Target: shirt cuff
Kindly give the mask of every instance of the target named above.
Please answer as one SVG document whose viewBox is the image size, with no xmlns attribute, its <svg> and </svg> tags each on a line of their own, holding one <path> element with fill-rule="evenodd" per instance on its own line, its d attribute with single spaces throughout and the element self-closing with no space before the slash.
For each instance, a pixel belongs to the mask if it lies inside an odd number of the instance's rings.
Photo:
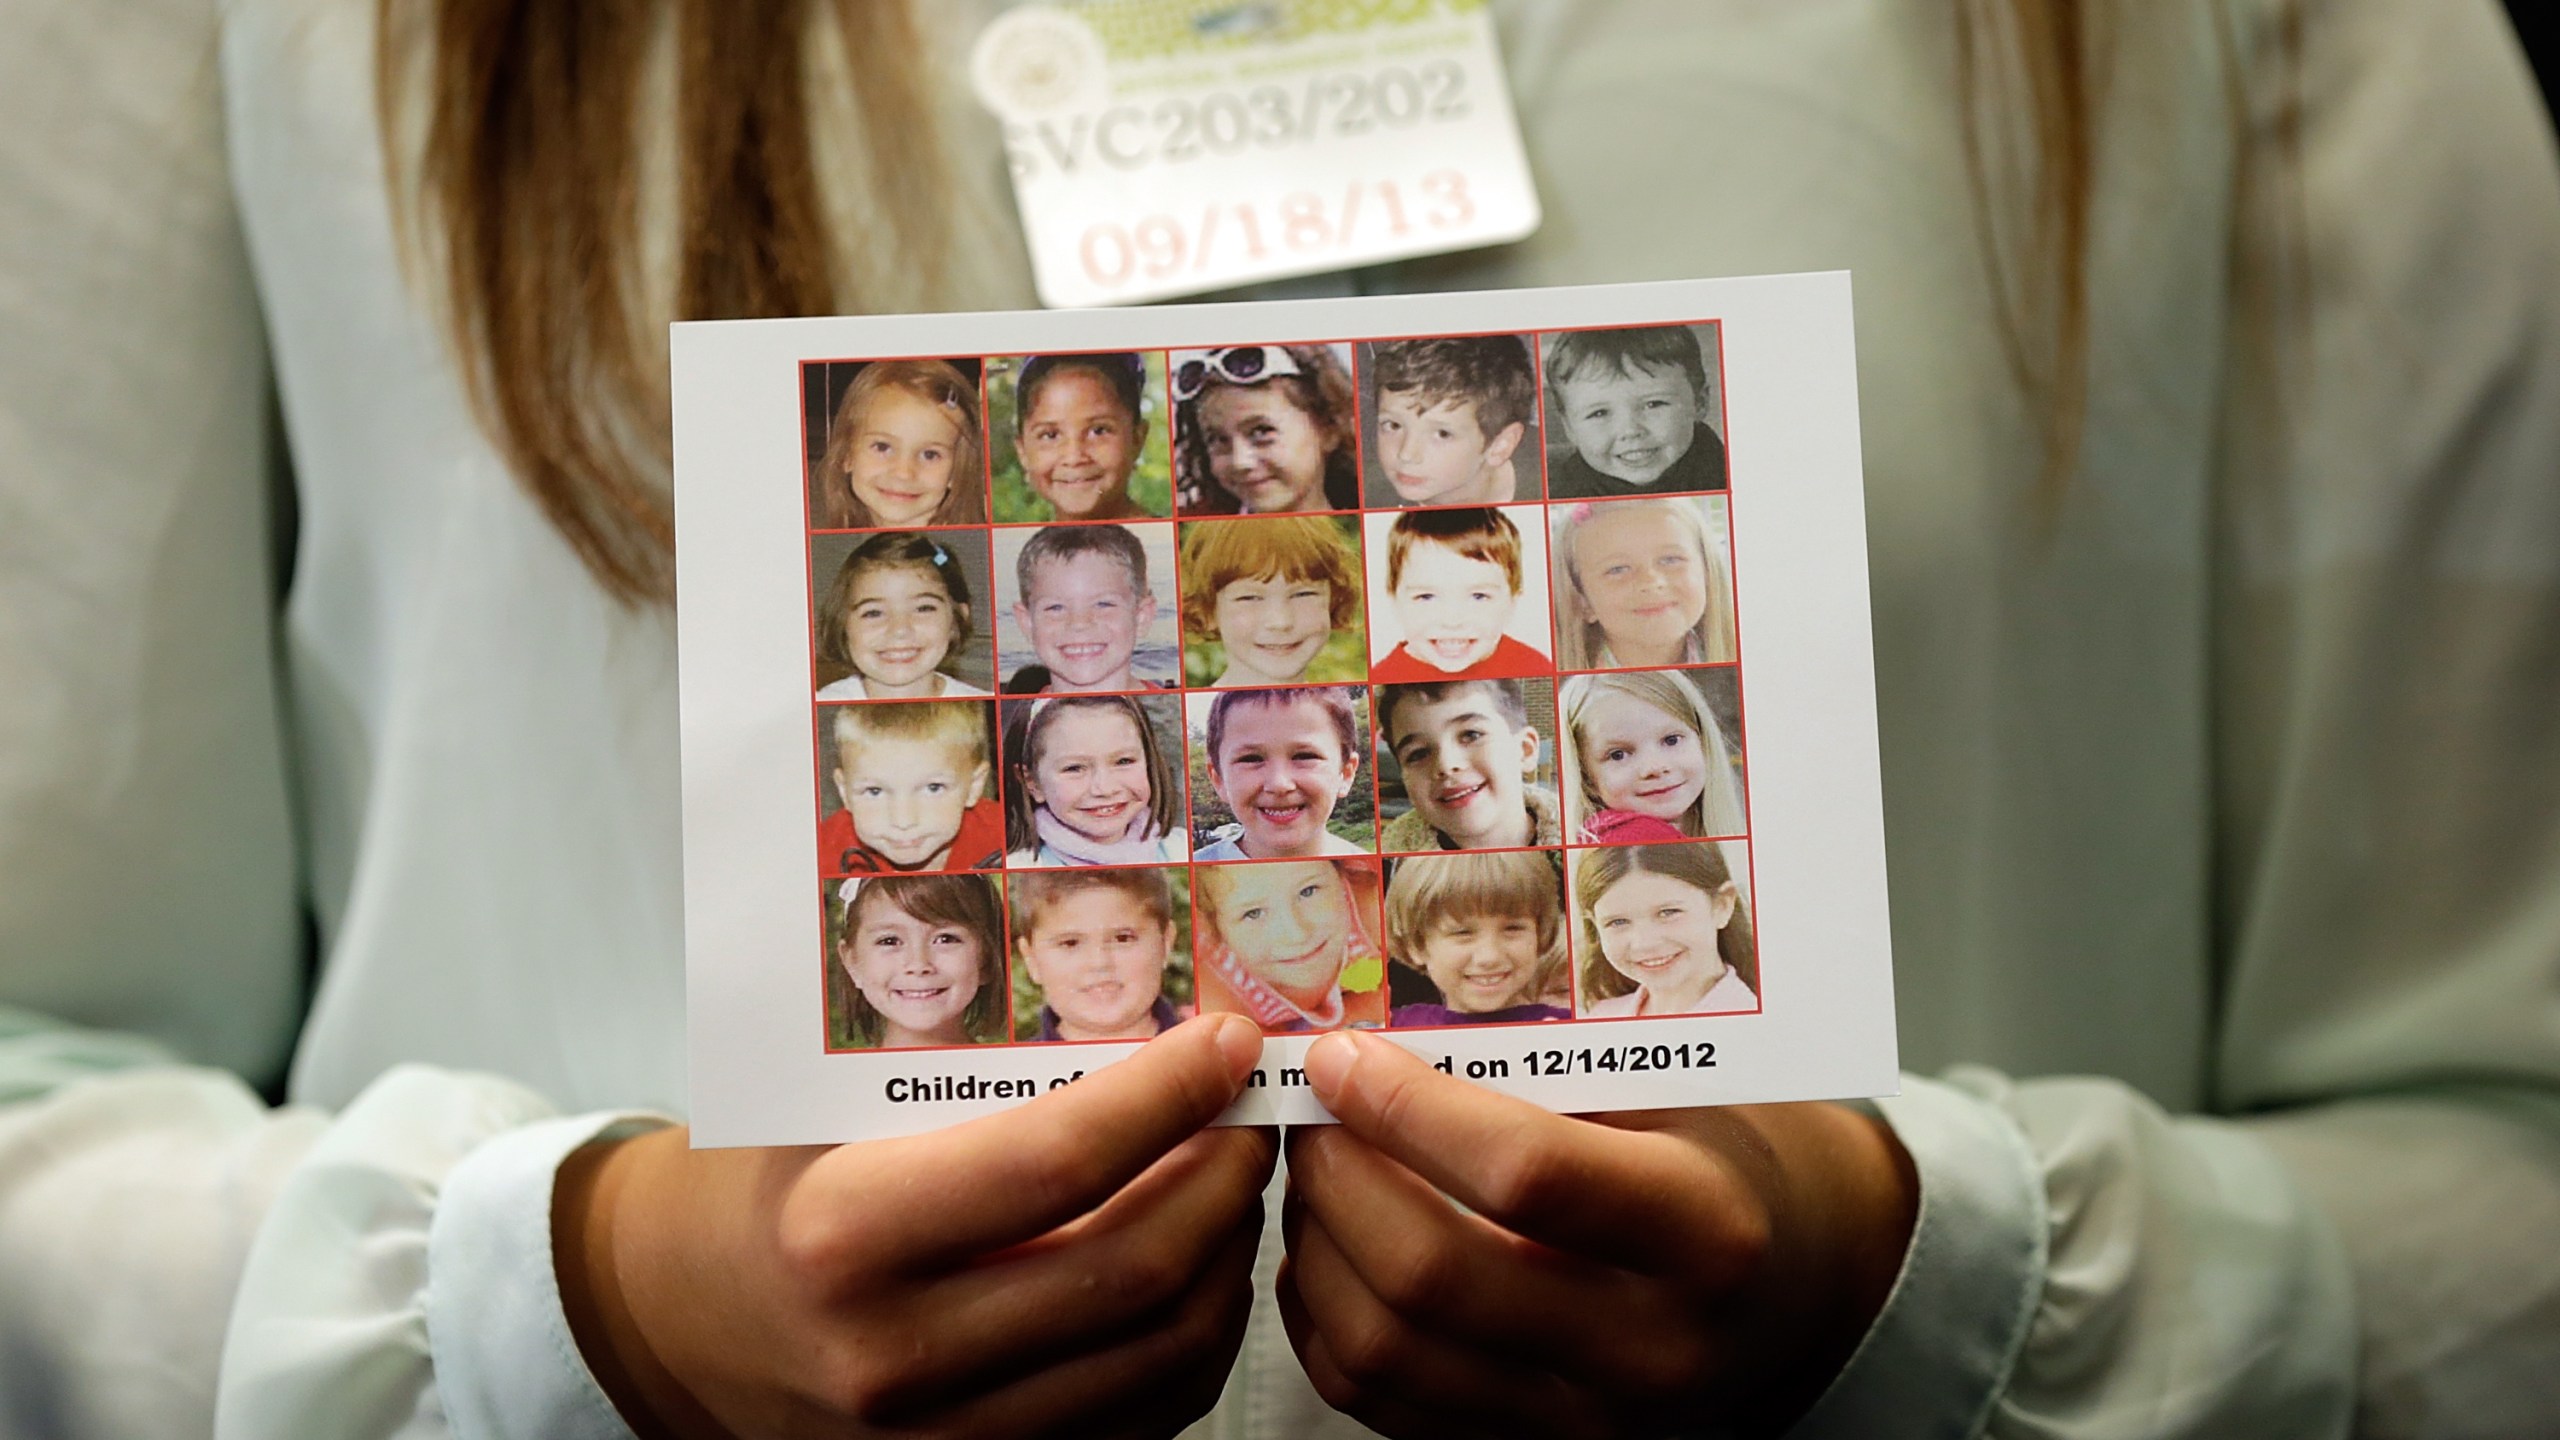
<svg viewBox="0 0 2560 1440">
<path fill-rule="evenodd" d="M 2047 1209 L 2041 1172 L 2024 1136 L 2004 1112 L 1953 1086 L 1905 1075 L 1902 1095 L 1875 1102 L 1917 1164 L 1921 1198 L 1912 1241 L 1885 1307 L 1849 1362 L 1814 1408 L 1789 1433 L 1789 1440 L 1857 1440 L 1887 1434 L 1922 1440 L 1961 1440 L 1979 1434 L 2017 1359 L 2040 1301 L 2047 1260 Z"/>
<path fill-rule="evenodd" d="M 661 1122 L 604 1114 L 548 1120 L 509 1131 L 470 1151 L 445 1182 L 430 1229 L 426 1325 L 440 1401 L 456 1436 L 477 1439 L 633 1440 L 633 1435 L 596 1381 L 571 1336 L 558 1288 L 551 1243 L 553 1177 L 568 1155 L 592 1140 L 645 1131 Z"/>
</svg>

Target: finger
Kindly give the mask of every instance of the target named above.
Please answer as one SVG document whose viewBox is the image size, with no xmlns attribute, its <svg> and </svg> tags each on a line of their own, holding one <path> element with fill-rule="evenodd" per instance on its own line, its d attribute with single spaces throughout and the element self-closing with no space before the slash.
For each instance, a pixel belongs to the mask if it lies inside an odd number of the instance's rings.
<svg viewBox="0 0 2560 1440">
<path fill-rule="evenodd" d="M 1102 1440 L 1168 1440 L 1183 1433 L 1217 1407 L 1236 1373 L 1232 1360 L 1223 1369 L 1215 1365 L 1202 1365 L 1186 1376 L 1166 1377 L 1159 1382 L 1153 1399 L 1141 1402 L 1113 1422 L 1117 1427 L 1093 1431 Z M 1241 1332 L 1233 1349 L 1241 1350 Z"/>
<path fill-rule="evenodd" d="M 1687 1292 L 1601 1261 L 1575 1256 L 1514 1236 L 1455 1207 L 1411 1172 L 1337 1126 L 1293 1135 L 1291 1153 L 1292 1197 L 1325 1232 L 1365 1288 L 1393 1313 L 1426 1331 L 1601 1387 L 1643 1389 L 1688 1379 L 1709 1362 L 1699 1318 L 1687 1307 Z M 1284 1234 L 1295 1247 L 1299 1230 L 1284 1215 Z M 1559 1326 L 1559 1316 L 1584 1317 Z"/>
<path fill-rule="evenodd" d="M 1278 1162 L 1280 1139 L 1275 1127 L 1230 1126 L 1207 1129 L 1189 1138 L 1088 1215 L 1070 1223 L 1059 1233 L 1071 1233 L 1084 1226 L 1124 1223 L 1115 1218 L 1121 1210 L 1157 1206 L 1165 1192 L 1188 1181 L 1193 1162 L 1180 1159 L 1188 1154 L 1220 1156 L 1241 1165 L 1246 1188 L 1258 1195 L 1268 1184 Z"/>
<path fill-rule="evenodd" d="M 949 1387 L 969 1386 L 990 1375 L 1019 1372 L 1154 1324 L 1200 1286 L 1239 1231 L 1257 1241 L 1261 1230 L 1261 1195 L 1277 1148 L 1268 1133 L 1239 1128 L 1197 1134 L 1096 1212 L 987 1263 L 935 1282 L 917 1297 L 919 1352 L 951 1362 L 935 1366 L 930 1378 Z"/>
<path fill-rule="evenodd" d="M 1438 1415 L 1423 1407 L 1396 1398 L 1364 1392 L 1340 1375 L 1330 1358 L 1321 1336 L 1314 1336 L 1298 1347 L 1299 1362 L 1317 1393 L 1328 1405 L 1380 1435 L 1399 1440 L 1510 1440 L 1511 1431 L 1478 1425 L 1469 1418 Z"/>
<path fill-rule="evenodd" d="M 1232 1103 L 1261 1055 L 1259 1028 L 1236 1016 L 1216 1015 L 1196 1018 L 1149 1042 L 1134 1054 L 1017 1108 L 928 1135 L 838 1148 L 818 1160 L 784 1206 L 784 1234 L 795 1261 L 817 1276 L 859 1277 L 884 1256 L 909 1275 L 933 1272 L 1030 1240 L 1099 1205 L 1182 1140 L 1205 1126 Z"/>
<path fill-rule="evenodd" d="M 1233 1366 L 1251 1308 L 1255 1233 L 1232 1233 L 1204 1271 L 1199 1284 L 1157 1325 L 1048 1364 L 1009 1382 L 932 1395 L 897 1394 L 884 1397 L 862 1418 L 927 1434 L 975 1437 L 1106 1434 L 1128 1429 L 1141 1433 L 1166 1433 L 1157 1427 L 1178 1414 L 1184 1424 L 1206 1412 Z"/>
<path fill-rule="evenodd" d="M 1305 1338 L 1320 1339 L 1328 1365 L 1353 1388 L 1362 1404 L 1404 1405 L 1441 1418 L 1443 1430 L 1452 1417 L 1503 1434 L 1569 1436 L 1599 1433 L 1604 1427 L 1596 1402 L 1578 1395 L 1532 1357 L 1486 1350 L 1412 1322 L 1370 1291 L 1334 1235 L 1307 1210 L 1292 1230 L 1286 1288 L 1301 1316 Z M 1586 1312 L 1564 1311 L 1548 1317 L 1538 1329 L 1548 1335 L 1589 1318 Z"/>
<path fill-rule="evenodd" d="M 1766 1239 L 1752 1225 L 1758 1213 L 1703 1151 L 1665 1135 L 1615 1130 L 1567 1117 L 1438 1072 L 1390 1041 L 1343 1030 L 1320 1038 L 1306 1051 L 1305 1072 L 1319 1099 L 1349 1131 L 1472 1210 L 1505 1228 L 1554 1247 L 1646 1271 L 1659 1261 L 1665 1234 L 1748 1256 Z"/>
</svg>

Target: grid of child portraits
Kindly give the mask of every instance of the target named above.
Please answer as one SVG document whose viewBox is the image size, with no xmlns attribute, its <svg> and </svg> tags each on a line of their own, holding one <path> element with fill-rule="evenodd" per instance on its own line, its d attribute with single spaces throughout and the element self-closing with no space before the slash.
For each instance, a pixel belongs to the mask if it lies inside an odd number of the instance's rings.
<svg viewBox="0 0 2560 1440">
<path fill-rule="evenodd" d="M 1713 321 L 1621 329 L 1230 346 L 1201 350 L 814 361 L 803 365 L 816 823 L 828 1050 L 1144 1038 L 1201 1009 L 1243 1012 L 1275 1034 L 1757 1011 L 1761 993 L 1751 905 L 1743 682 L 1735 614 L 1718 326 Z"/>
</svg>

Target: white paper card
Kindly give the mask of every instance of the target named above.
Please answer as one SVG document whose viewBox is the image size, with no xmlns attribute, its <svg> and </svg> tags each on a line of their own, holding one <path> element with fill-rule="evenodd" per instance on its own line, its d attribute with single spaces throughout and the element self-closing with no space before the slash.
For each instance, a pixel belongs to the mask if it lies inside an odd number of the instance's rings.
<svg viewBox="0 0 2560 1440">
<path fill-rule="evenodd" d="M 1849 281 L 1836 274 L 1513 292 L 1124 310 L 678 324 L 672 333 L 691 1118 L 699 1145 L 829 1143 L 929 1129 L 1017 1104 L 1133 1052 L 1138 1035 L 1206 1007 L 1252 1014 L 1269 1038 L 1232 1123 L 1325 1121 L 1299 1067 L 1322 1028 L 1374 1027 L 1449 1071 L 1563 1111 L 1881 1095 L 1897 1085 Z"/>
<path fill-rule="evenodd" d="M 1485 0 L 1401 0 L 1353 5 L 1331 0 L 1089 0 L 1008 10 L 982 32 L 970 65 L 976 91 L 1003 123 L 1007 157 L 1041 299 L 1060 308 L 1148 301 L 1515 240 L 1536 230 L 1541 215 Z"/>
</svg>

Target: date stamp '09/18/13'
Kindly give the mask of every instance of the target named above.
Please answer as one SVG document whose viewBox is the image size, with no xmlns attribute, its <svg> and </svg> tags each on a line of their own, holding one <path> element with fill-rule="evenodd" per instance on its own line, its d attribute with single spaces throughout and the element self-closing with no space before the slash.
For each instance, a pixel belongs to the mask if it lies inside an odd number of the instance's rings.
<svg viewBox="0 0 2560 1440">
<path fill-rule="evenodd" d="M 1273 8 L 1265 34 L 1234 35 L 1211 23 L 1237 7 L 1203 6 L 1191 29 L 1165 29 L 1164 17 L 1132 0 L 1094 0 L 1078 7 L 1032 6 L 1009 12 L 983 33 L 972 63 L 980 96 L 999 116 L 1016 199 L 1042 300 L 1058 308 L 1134 303 L 1515 240 L 1535 231 L 1541 217 L 1488 13 L 1479 3 L 1415 8 L 1415 17 L 1341 26 L 1324 23 L 1319 7 Z"/>
<path fill-rule="evenodd" d="M 1232 249 L 1248 264 L 1320 262 L 1323 257 L 1359 249 L 1373 227 L 1391 241 L 1417 235 L 1463 232 L 1478 215 L 1465 172 L 1444 168 L 1413 179 L 1352 180 L 1331 196 L 1304 190 L 1269 198 L 1203 204 L 1196 217 L 1155 214 L 1129 222 L 1103 218 L 1087 226 L 1076 241 L 1076 258 L 1082 278 L 1101 293 L 1119 295 L 1138 285 L 1175 284 L 1228 269 Z"/>
</svg>

